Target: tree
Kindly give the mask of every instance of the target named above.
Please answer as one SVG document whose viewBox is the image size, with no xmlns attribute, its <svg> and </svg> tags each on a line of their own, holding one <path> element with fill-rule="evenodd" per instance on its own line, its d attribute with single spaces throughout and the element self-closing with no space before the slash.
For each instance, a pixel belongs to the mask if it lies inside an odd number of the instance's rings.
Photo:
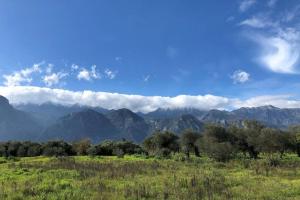
<svg viewBox="0 0 300 200">
<path fill-rule="evenodd" d="M 1 142 L 0 145 L 0 156 L 3 157 L 8 157 L 7 148 L 8 150 L 8 143 L 6 142 Z"/>
<path fill-rule="evenodd" d="M 257 139 L 258 139 L 259 142 L 257 147 L 260 152 L 271 153 L 279 152 L 281 144 L 280 143 L 280 131 L 272 128 L 263 128 L 261 131 L 261 132 Z"/>
<path fill-rule="evenodd" d="M 20 157 L 27 157 L 27 150 L 28 146 L 26 146 L 23 144 L 21 144 L 18 149 L 17 151 L 17 155 L 15 156 Z"/>
<path fill-rule="evenodd" d="M 182 149 L 188 158 L 189 156 L 190 158 L 190 152 L 194 152 L 194 154 L 198 157 L 200 156 L 199 149 L 197 145 L 196 146 L 196 141 L 201 137 L 200 134 L 197 133 L 192 131 L 193 130 L 187 130 L 183 132 L 180 137 L 180 144 Z"/>
<path fill-rule="evenodd" d="M 72 145 L 74 152 L 76 152 L 77 155 L 86 155 L 88 154 L 87 150 L 91 147 L 91 141 L 88 139 L 83 139 L 77 142 L 74 142 Z"/>
<path fill-rule="evenodd" d="M 16 157 L 18 154 L 18 150 L 21 145 L 21 143 L 16 141 L 10 141 L 12 142 L 8 142 L 7 153 L 8 156 Z"/>
<path fill-rule="evenodd" d="M 177 152 L 179 151 L 179 147 L 178 136 L 170 132 L 166 131 L 167 132 L 157 132 L 152 135 L 144 140 L 143 145 L 144 149 L 151 155 L 160 155 L 167 156 L 172 152 Z"/>
<path fill-rule="evenodd" d="M 245 120 L 244 123 L 245 129 L 244 127 L 243 135 L 245 138 L 246 145 L 246 149 L 249 154 L 251 158 L 257 159 L 260 152 L 259 151 L 259 144 L 260 146 L 259 135 L 260 135 L 262 130 L 264 127 L 264 125 L 257 121 L 251 120 Z"/>
<path fill-rule="evenodd" d="M 37 143 L 33 143 L 31 142 L 27 149 L 27 156 L 32 157 L 36 156 L 40 156 L 42 153 L 42 148 L 41 144 Z"/>
<path fill-rule="evenodd" d="M 223 161 L 221 162 L 227 161 L 234 157 L 235 153 L 236 152 L 234 147 L 230 142 L 231 138 L 229 133 L 228 133 L 224 127 L 217 125 L 209 125 L 207 126 L 206 126 L 202 137 L 197 141 L 196 145 L 204 152 L 210 157 L 218 161 Z"/>
<path fill-rule="evenodd" d="M 207 126 L 206 124 L 204 131 L 204 135 L 209 136 L 207 137 L 216 138 L 214 139 L 218 142 L 224 142 L 229 140 L 229 135 L 225 128 L 222 126 L 214 124 L 208 124 Z"/>
<path fill-rule="evenodd" d="M 71 145 L 63 141 L 50 141 L 42 145 L 43 152 L 43 155 L 48 156 L 66 156 L 73 155 L 75 154 L 73 150 Z"/>
<path fill-rule="evenodd" d="M 97 156 L 98 154 L 97 148 L 95 146 L 91 146 L 87 151 L 88 155 L 94 157 L 92 156 Z"/>
<path fill-rule="evenodd" d="M 234 125 L 231 125 L 227 130 L 231 137 L 231 144 L 233 144 L 237 150 L 238 150 L 245 154 L 248 153 L 249 150 L 248 149 L 247 136 L 246 138 L 245 130 Z"/>
<path fill-rule="evenodd" d="M 98 155 L 112 156 L 113 155 L 114 147 L 114 142 L 110 140 L 106 140 L 104 141 L 98 145 L 97 144 L 96 148 L 98 152 Z"/>
<path fill-rule="evenodd" d="M 280 133 L 278 137 L 279 137 L 279 150 L 278 150 L 280 153 L 281 158 L 285 152 L 289 151 L 293 151 L 293 134 L 292 134 L 288 131 L 280 131 Z"/>
<path fill-rule="evenodd" d="M 289 128 L 289 131 L 291 135 L 290 140 L 292 144 L 292 148 L 294 152 L 295 151 L 300 158 L 300 126 L 294 126 Z"/>
<path fill-rule="evenodd" d="M 137 154 L 142 153 L 142 148 L 138 145 L 130 141 L 124 140 L 116 142 L 115 141 L 114 147 L 114 151 L 117 151 L 119 155 L 120 150 L 125 154 L 129 154 L 129 155 L 133 154 Z"/>
</svg>

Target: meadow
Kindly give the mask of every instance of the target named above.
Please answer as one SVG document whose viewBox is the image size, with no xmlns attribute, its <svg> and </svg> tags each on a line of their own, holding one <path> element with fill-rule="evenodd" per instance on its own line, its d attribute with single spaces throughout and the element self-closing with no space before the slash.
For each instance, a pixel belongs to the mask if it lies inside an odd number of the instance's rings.
<svg viewBox="0 0 300 200">
<path fill-rule="evenodd" d="M 217 162 L 205 156 L 199 158 L 192 156 L 188 159 L 184 159 L 181 154 L 176 154 L 168 159 L 160 159 L 134 155 L 119 158 L 115 156 L 80 156 L 56 157 L 0 158 L 0 199 L 55 199 L 59 200 L 68 199 L 100 199 L 118 200 L 125 199 L 188 199 L 192 200 L 203 199 L 213 200 L 218 199 L 239 199 L 244 200 L 249 199 L 288 199 L 293 200 L 300 199 L 300 158 L 295 154 L 286 154 L 283 158 L 278 160 L 265 157 L 255 160 L 242 157 L 225 162 Z"/>
</svg>

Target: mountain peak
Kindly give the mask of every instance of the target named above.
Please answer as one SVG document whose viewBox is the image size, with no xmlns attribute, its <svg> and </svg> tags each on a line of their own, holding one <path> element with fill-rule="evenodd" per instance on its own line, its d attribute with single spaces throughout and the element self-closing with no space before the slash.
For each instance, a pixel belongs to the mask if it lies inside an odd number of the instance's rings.
<svg viewBox="0 0 300 200">
<path fill-rule="evenodd" d="M 264 105 L 266 106 L 261 106 L 257 108 L 270 109 L 279 109 L 279 108 L 272 105 Z"/>
<path fill-rule="evenodd" d="M 275 110 L 281 109 L 272 105 L 263 105 L 265 106 L 251 107 L 242 107 L 234 111 L 245 110 L 258 110 L 259 109 L 270 110 L 277 109 Z"/>
<path fill-rule="evenodd" d="M 128 109 L 124 108 L 121 109 L 115 110 L 110 111 L 108 114 L 108 116 L 112 116 L 111 117 L 115 116 L 115 117 L 117 116 L 125 118 L 139 118 L 141 117 L 132 111 Z"/>
</svg>

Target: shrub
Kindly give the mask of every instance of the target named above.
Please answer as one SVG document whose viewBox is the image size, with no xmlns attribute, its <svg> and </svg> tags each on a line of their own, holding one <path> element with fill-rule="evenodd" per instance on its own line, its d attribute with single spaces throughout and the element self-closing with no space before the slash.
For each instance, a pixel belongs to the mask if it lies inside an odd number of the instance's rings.
<svg viewBox="0 0 300 200">
<path fill-rule="evenodd" d="M 180 142 L 181 148 L 186 155 L 188 157 L 189 157 L 191 152 L 193 152 L 197 157 L 200 156 L 198 146 L 197 148 L 196 142 L 201 136 L 197 133 L 190 130 L 187 130 L 183 132 L 180 137 Z"/>
<path fill-rule="evenodd" d="M 46 143 L 42 146 L 43 151 L 43 155 L 48 156 L 67 156 L 76 154 L 72 151 L 72 146 L 69 144 L 63 141 L 50 141 Z"/>
<path fill-rule="evenodd" d="M 115 148 L 113 154 L 117 156 L 119 158 L 123 158 L 125 154 L 123 150 L 119 148 Z"/>
<path fill-rule="evenodd" d="M 280 156 L 275 154 L 270 154 L 272 155 L 267 156 L 266 160 L 266 164 L 271 167 L 276 167 L 280 165 L 281 161 Z"/>
<path fill-rule="evenodd" d="M 177 152 L 179 151 L 179 147 L 178 136 L 170 132 L 157 132 L 152 135 L 144 140 L 143 145 L 144 148 L 150 155 L 159 156 L 159 157 L 163 155 L 169 154 L 172 152 Z"/>
<path fill-rule="evenodd" d="M 156 158 L 161 159 L 166 158 L 170 158 L 171 152 L 171 150 L 167 148 L 162 148 L 158 150 L 155 156 Z"/>
<path fill-rule="evenodd" d="M 87 148 L 87 154 L 90 156 L 97 156 L 97 148 L 95 146 L 91 146 L 88 150 Z"/>
<path fill-rule="evenodd" d="M 82 140 L 81 140 L 72 144 L 73 150 L 77 155 L 86 155 L 89 153 L 87 152 L 88 150 L 91 146 L 91 141 L 88 139 L 84 139 Z"/>
<path fill-rule="evenodd" d="M 176 161 L 184 162 L 184 161 L 188 160 L 188 156 L 187 158 L 186 154 L 182 153 L 175 153 L 172 155 L 172 159 Z"/>
</svg>

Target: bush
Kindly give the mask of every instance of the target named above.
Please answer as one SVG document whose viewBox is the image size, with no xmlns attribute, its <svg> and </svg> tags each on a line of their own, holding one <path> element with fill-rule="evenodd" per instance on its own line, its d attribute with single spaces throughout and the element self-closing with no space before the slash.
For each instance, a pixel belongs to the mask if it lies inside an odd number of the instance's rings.
<svg viewBox="0 0 300 200">
<path fill-rule="evenodd" d="M 88 155 L 94 157 L 92 156 L 97 156 L 97 152 L 98 154 L 97 149 L 95 146 L 90 147 L 88 150 L 87 148 L 87 153 Z"/>
<path fill-rule="evenodd" d="M 144 149 L 151 155 L 160 157 L 163 156 L 163 157 L 167 155 L 168 157 L 171 152 L 179 152 L 179 137 L 174 134 L 170 132 L 157 132 L 152 135 L 144 140 L 143 145 Z"/>
<path fill-rule="evenodd" d="M 188 160 L 188 156 L 187 158 L 186 154 L 182 153 L 174 153 L 172 156 L 172 158 L 173 160 L 183 162 Z"/>
<path fill-rule="evenodd" d="M 159 159 L 168 158 L 170 158 L 171 152 L 171 150 L 167 148 L 161 148 L 163 149 L 159 149 L 156 154 L 155 157 Z"/>
<path fill-rule="evenodd" d="M 229 143 L 228 142 L 225 142 L 221 143 L 217 143 L 213 145 L 209 154 L 212 158 L 218 161 L 225 162 L 233 158 L 234 150 L 233 146 Z"/>
<path fill-rule="evenodd" d="M 276 167 L 280 165 L 281 161 L 280 156 L 275 154 L 273 154 L 269 155 L 266 159 L 266 164 L 271 167 Z"/>
<path fill-rule="evenodd" d="M 89 153 L 87 152 L 88 150 L 91 146 L 91 141 L 88 139 L 84 139 L 82 140 L 81 140 L 72 144 L 73 150 L 77 155 L 86 155 Z"/>
<path fill-rule="evenodd" d="M 124 152 L 122 149 L 118 148 L 114 149 L 114 150 L 113 154 L 117 156 L 119 158 L 124 158 L 125 153 Z"/>
<path fill-rule="evenodd" d="M 72 150 L 72 146 L 69 144 L 63 141 L 50 141 L 46 143 L 42 146 L 43 151 L 43 155 L 48 156 L 70 156 L 75 154 Z"/>
</svg>

